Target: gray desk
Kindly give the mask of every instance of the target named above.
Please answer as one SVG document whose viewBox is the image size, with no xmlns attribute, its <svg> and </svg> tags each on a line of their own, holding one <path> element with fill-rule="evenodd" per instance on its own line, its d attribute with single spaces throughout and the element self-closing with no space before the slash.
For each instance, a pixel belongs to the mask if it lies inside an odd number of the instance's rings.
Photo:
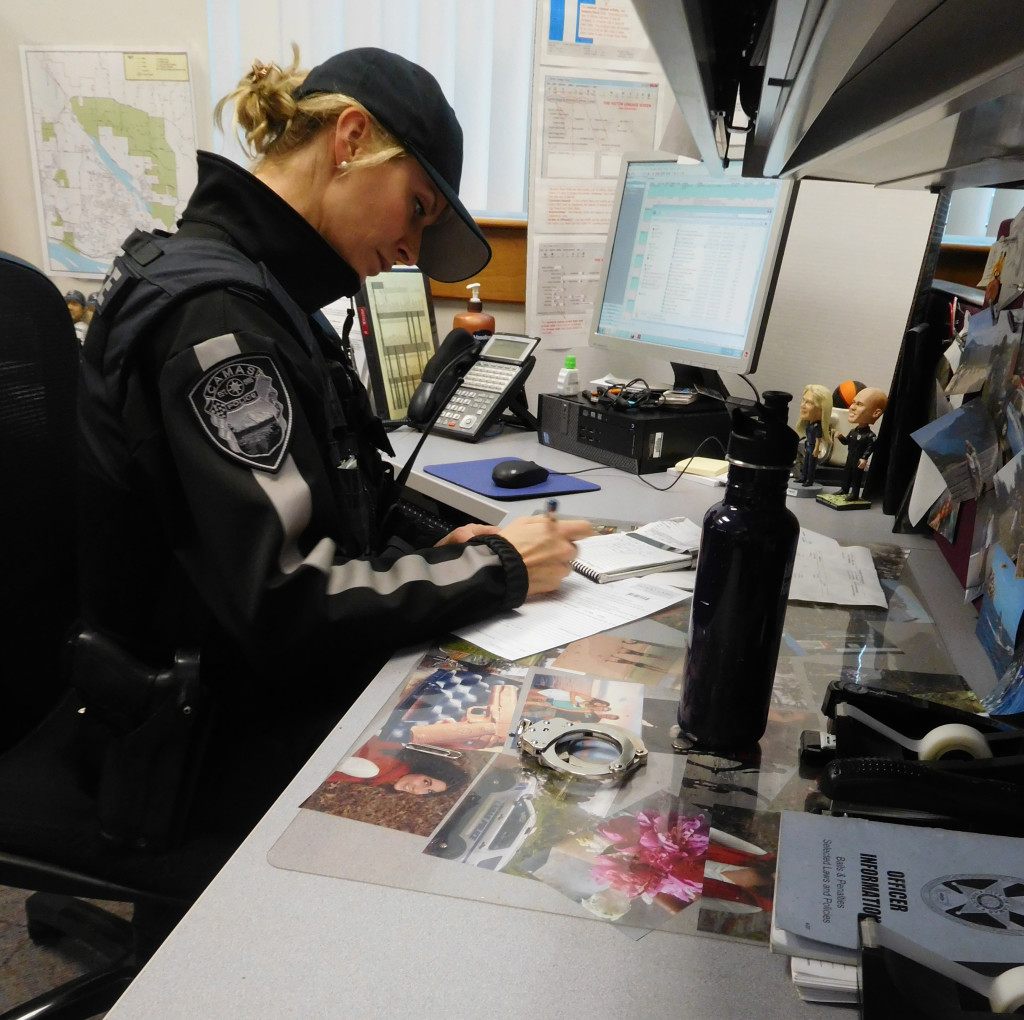
<svg viewBox="0 0 1024 1020">
<path fill-rule="evenodd" d="M 764 949 L 716 939 L 655 932 L 636 942 L 601 922 L 277 869 L 267 863 L 267 853 L 295 816 L 296 809 L 354 744 L 417 660 L 419 650 L 394 657 L 340 722 L 109 1014 L 111 1020 L 194 1018 L 217 1020 L 340 1017 L 459 1017 L 516 1018 L 567 1012 L 598 1017 L 755 1020 L 837 1017 L 832 1008 L 802 1004 L 788 979 L 786 960 Z M 909 582 L 933 616 L 957 668 L 983 690 L 995 680 L 973 636 L 974 615 L 944 560 L 928 537 L 891 535 L 891 521 L 875 511 L 840 514 L 806 500 L 793 503 L 803 525 L 851 543 L 894 542 L 910 550 Z M 640 480 L 609 468 L 586 476 L 604 486 L 599 493 L 568 496 L 562 501 L 565 514 L 627 518 L 686 514 L 696 521 L 722 491 L 682 480 L 669 492 L 655 493 Z M 517 435 L 472 446 L 441 439 L 429 439 L 419 465 L 518 454 L 562 471 L 592 466 L 574 457 L 539 447 L 531 437 Z M 530 502 L 500 503 L 473 496 L 417 471 L 413 486 L 489 522 L 534 509 Z M 400 456 L 412 448 L 412 437 L 396 436 Z M 646 479 L 664 487 L 672 476 L 656 475 Z"/>
</svg>

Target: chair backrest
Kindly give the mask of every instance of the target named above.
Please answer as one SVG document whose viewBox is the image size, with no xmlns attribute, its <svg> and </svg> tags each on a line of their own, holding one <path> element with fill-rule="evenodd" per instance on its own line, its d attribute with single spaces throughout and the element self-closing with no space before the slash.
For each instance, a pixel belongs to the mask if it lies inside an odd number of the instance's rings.
<svg viewBox="0 0 1024 1020">
<path fill-rule="evenodd" d="M 75 475 L 76 398 L 79 346 L 69 312 L 58 288 L 38 269 L 12 255 L 0 252 L 0 749 L 8 746 L 43 717 L 65 686 L 60 667 L 63 641 L 77 614 Z"/>
</svg>

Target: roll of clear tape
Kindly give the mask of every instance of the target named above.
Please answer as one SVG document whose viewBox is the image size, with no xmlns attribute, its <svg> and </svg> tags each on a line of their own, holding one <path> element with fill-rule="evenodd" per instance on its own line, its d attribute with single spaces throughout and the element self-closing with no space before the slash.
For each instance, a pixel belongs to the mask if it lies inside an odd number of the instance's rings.
<svg viewBox="0 0 1024 1020">
<path fill-rule="evenodd" d="M 973 758 L 989 758 L 993 756 L 987 740 L 981 732 L 966 724 L 950 723 L 935 727 L 918 740 L 910 738 L 881 722 L 854 705 L 844 702 L 835 707 L 835 717 L 849 717 L 914 753 L 922 760 L 936 760 L 948 754 L 958 752 L 966 753 Z"/>
<path fill-rule="evenodd" d="M 917 755 L 920 760 L 937 760 L 950 753 L 963 752 L 974 758 L 991 758 L 992 753 L 987 741 L 979 731 L 965 724 L 952 723 L 939 726 L 926 733 L 917 743 Z"/>
<path fill-rule="evenodd" d="M 993 1013 L 1012 1014 L 1024 1007 L 1024 966 L 1019 966 L 1006 971 L 992 979 L 987 993 Z"/>
</svg>

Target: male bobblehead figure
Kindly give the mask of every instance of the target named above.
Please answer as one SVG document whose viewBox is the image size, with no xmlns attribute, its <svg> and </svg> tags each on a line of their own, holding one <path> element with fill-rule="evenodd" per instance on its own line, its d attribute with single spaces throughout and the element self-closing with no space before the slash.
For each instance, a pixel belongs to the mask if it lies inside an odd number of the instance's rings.
<svg viewBox="0 0 1024 1020">
<path fill-rule="evenodd" d="M 876 438 L 871 428 L 886 409 L 887 395 L 878 388 L 866 387 L 856 394 L 848 410 L 848 421 L 855 426 L 846 436 L 839 435 L 837 440 L 848 448 L 842 484 L 838 494 L 847 496 L 851 500 L 859 500 L 868 463 Z"/>
</svg>

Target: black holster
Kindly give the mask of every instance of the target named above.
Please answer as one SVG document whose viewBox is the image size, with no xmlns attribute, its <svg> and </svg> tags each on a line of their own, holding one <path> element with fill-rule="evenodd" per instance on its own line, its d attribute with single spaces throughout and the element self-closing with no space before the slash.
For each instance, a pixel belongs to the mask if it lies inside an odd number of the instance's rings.
<svg viewBox="0 0 1024 1020">
<path fill-rule="evenodd" d="M 191 802 L 209 730 L 213 702 L 200 683 L 199 652 L 178 651 L 170 668 L 157 669 L 137 659 L 109 638 L 86 628 L 73 639 L 72 682 L 82 700 L 85 744 L 94 766 L 97 808 L 101 834 L 115 844 L 153 851 L 167 850 L 179 841 Z"/>
</svg>

